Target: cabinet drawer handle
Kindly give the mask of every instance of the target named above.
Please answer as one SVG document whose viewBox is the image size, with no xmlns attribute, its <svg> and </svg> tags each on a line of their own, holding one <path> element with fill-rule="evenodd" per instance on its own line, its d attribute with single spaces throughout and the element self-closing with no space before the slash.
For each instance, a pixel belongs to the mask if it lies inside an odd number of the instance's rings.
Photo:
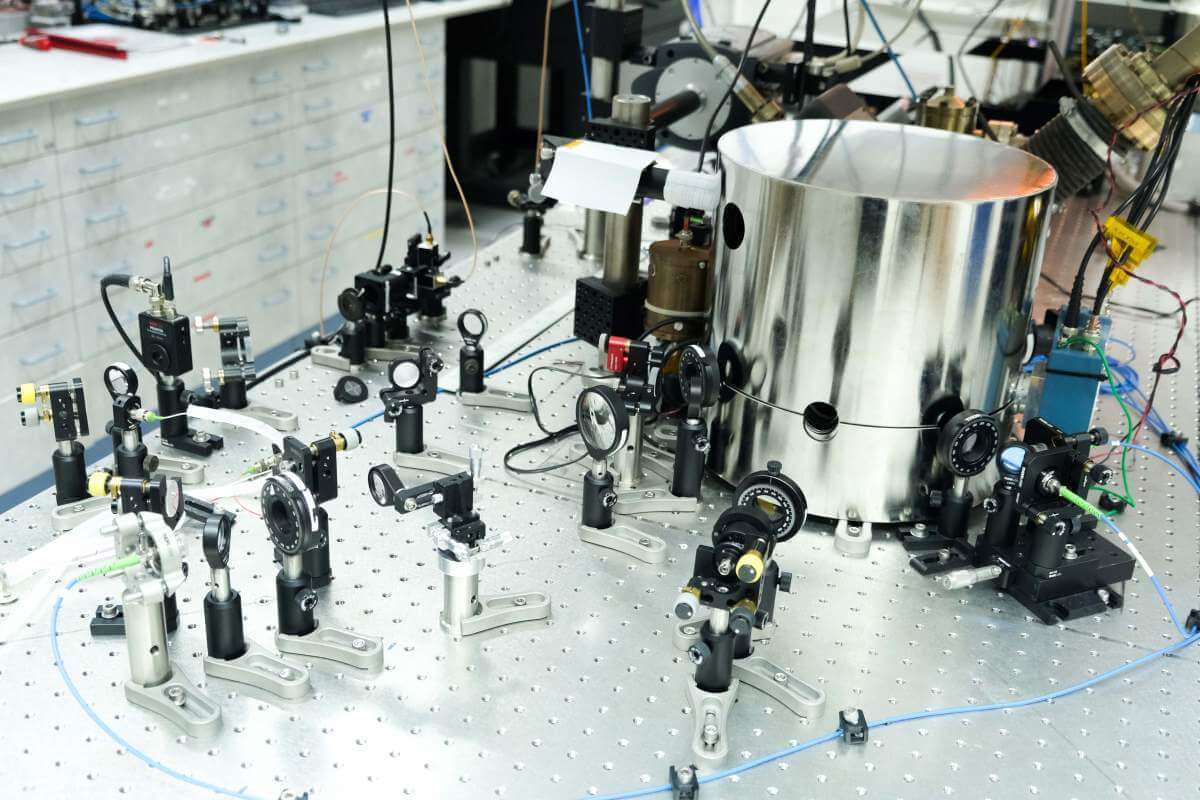
<svg viewBox="0 0 1200 800">
<path fill-rule="evenodd" d="M 279 305 L 288 299 L 291 295 L 291 290 L 287 289 L 283 289 L 261 299 L 259 304 L 264 308 L 268 308 Z"/>
<path fill-rule="evenodd" d="M 321 241 L 326 239 L 331 236 L 334 230 L 334 226 L 328 224 L 308 231 L 307 238 L 312 241 Z"/>
<path fill-rule="evenodd" d="M 306 190 L 306 194 L 311 198 L 330 194 L 334 191 L 335 187 L 332 182 L 326 182 L 325 184 L 319 187 L 311 187 Z"/>
<path fill-rule="evenodd" d="M 36 130 L 31 128 L 12 134 L 0 137 L 0 146 L 4 146 L 16 144 L 23 142 L 32 140 L 37 138 L 38 134 Z"/>
<path fill-rule="evenodd" d="M 257 159 L 254 163 L 255 168 L 261 169 L 280 165 L 284 162 L 285 156 L 281 152 L 270 156 Z"/>
<path fill-rule="evenodd" d="M 93 115 L 76 117 L 75 122 L 76 126 L 81 127 L 91 127 L 117 121 L 120 117 L 119 113 L 110 109 L 104 112 Z"/>
<path fill-rule="evenodd" d="M 115 262 L 106 268 L 102 268 L 93 269 L 90 273 L 93 279 L 99 280 L 111 274 L 126 272 L 131 271 L 130 261 L 122 258 L 119 262 Z"/>
<path fill-rule="evenodd" d="M 101 212 L 85 216 L 85 222 L 90 225 L 106 223 L 120 219 L 127 215 L 127 210 L 123 205 L 119 205 L 114 208 L 105 212 Z"/>
<path fill-rule="evenodd" d="M 20 310 L 36 306 L 54 299 L 58 294 L 57 289 L 50 287 L 38 295 L 30 297 L 16 299 L 11 302 L 11 306 L 15 309 Z"/>
<path fill-rule="evenodd" d="M 117 170 L 122 166 L 122 162 L 120 158 L 114 157 L 110 162 L 103 164 L 79 167 L 79 174 L 85 176 L 89 176 Z"/>
<path fill-rule="evenodd" d="M 28 367 L 32 367 L 50 360 L 64 353 L 65 349 L 61 342 L 57 342 L 50 348 L 39 353 L 23 355 L 18 358 L 18 362 L 21 366 Z"/>
<path fill-rule="evenodd" d="M 9 198 L 18 196 L 40 190 L 45 187 L 45 183 L 39 179 L 34 178 L 30 183 L 23 186 L 11 188 L 0 188 L 0 197 Z"/>
<path fill-rule="evenodd" d="M 48 241 L 51 237 L 49 232 L 44 228 L 38 230 L 34 235 L 27 239 L 13 242 L 5 242 L 3 246 L 6 251 L 10 251 L 24 249 Z"/>
<path fill-rule="evenodd" d="M 279 111 L 260 114 L 251 117 L 250 122 L 253 127 L 261 127 L 274 124 L 280 122 L 283 116 Z"/>
<path fill-rule="evenodd" d="M 318 152 L 331 149 L 335 145 L 335 141 L 331 138 L 328 137 L 314 142 L 308 142 L 305 146 L 306 151 L 311 152 Z"/>
<path fill-rule="evenodd" d="M 288 254 L 288 246 L 281 244 L 273 248 L 260 252 L 258 256 L 258 261 L 264 263 L 278 260 L 284 257 Z"/>
<path fill-rule="evenodd" d="M 307 73 L 316 73 L 328 71 L 332 66 L 332 62 L 328 59 L 323 58 L 319 61 L 306 63 L 302 65 L 302 70 Z"/>
<path fill-rule="evenodd" d="M 261 204 L 256 208 L 258 216 L 266 216 L 281 212 L 286 209 L 287 205 L 286 201 L 282 199 L 276 199 L 274 202 Z"/>
<path fill-rule="evenodd" d="M 326 97 L 325 99 L 319 102 L 305 102 L 303 107 L 306 112 L 313 113 L 329 109 L 335 104 L 331 97 Z"/>
<path fill-rule="evenodd" d="M 257 74 L 251 77 L 252 84 L 258 86 L 271 84 L 280 81 L 282 77 L 278 70 L 270 70 L 272 71 Z"/>
</svg>

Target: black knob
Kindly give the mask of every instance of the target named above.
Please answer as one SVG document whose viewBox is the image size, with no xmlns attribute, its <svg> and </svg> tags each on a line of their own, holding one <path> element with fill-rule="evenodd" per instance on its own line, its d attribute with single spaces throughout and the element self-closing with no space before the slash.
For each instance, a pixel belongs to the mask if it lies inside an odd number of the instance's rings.
<svg viewBox="0 0 1200 800">
<path fill-rule="evenodd" d="M 792 573 L 788 572 L 781 572 L 779 575 L 777 584 L 780 591 L 786 593 L 790 593 L 793 579 Z"/>
<path fill-rule="evenodd" d="M 303 590 L 296 595 L 296 601 L 300 610 L 306 613 L 312 611 L 316 606 L 318 602 L 318 595 L 312 588 Z"/>
</svg>

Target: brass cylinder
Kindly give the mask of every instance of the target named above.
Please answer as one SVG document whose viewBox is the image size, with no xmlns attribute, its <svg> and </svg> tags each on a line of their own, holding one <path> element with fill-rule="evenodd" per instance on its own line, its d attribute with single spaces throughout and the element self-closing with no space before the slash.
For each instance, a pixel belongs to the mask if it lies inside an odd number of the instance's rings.
<svg viewBox="0 0 1200 800">
<path fill-rule="evenodd" d="M 646 327 L 650 328 L 672 319 L 684 320 L 681 327 L 667 325 L 655 331 L 655 337 L 665 341 L 680 341 L 702 337 L 712 300 L 712 249 L 693 247 L 685 237 L 655 242 L 649 246 L 649 274 L 646 304 Z"/>
</svg>

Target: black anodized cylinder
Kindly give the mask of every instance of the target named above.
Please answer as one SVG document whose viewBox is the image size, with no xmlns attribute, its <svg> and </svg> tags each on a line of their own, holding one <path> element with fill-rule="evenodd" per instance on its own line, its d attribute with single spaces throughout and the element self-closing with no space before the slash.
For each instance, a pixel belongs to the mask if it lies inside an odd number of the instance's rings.
<svg viewBox="0 0 1200 800">
<path fill-rule="evenodd" d="M 405 405 L 395 417 L 396 451 L 409 454 L 418 454 L 424 451 L 423 432 L 423 410 L 421 405 Z"/>
<path fill-rule="evenodd" d="M 299 636 L 308 634 L 316 629 L 315 614 L 315 602 L 303 602 L 307 595 L 312 592 L 308 578 L 305 574 L 295 578 L 288 578 L 281 569 L 277 574 L 276 581 L 278 622 L 278 629 L 280 633 Z"/>
<path fill-rule="evenodd" d="M 972 495 L 968 492 L 961 493 L 949 492 L 944 497 L 942 505 L 939 509 L 937 522 L 939 535 L 949 538 L 966 538 L 968 519 L 972 504 Z"/>
<path fill-rule="evenodd" d="M 674 496 L 700 498 L 705 462 L 705 454 L 696 448 L 696 440 L 706 433 L 704 423 L 699 420 L 692 419 L 681 422 L 677 427 L 675 454 L 671 491 Z"/>
<path fill-rule="evenodd" d="M 156 385 L 158 404 L 158 413 L 163 419 L 160 429 L 160 436 L 164 440 L 186 437 L 188 433 L 188 426 L 187 417 L 182 413 L 187 410 L 182 396 L 185 384 L 178 378 L 171 376 L 169 385 L 165 384 L 160 380 Z"/>
<path fill-rule="evenodd" d="M 541 246 L 543 219 L 540 213 L 526 213 L 523 222 L 523 237 L 520 252 L 535 256 L 541 254 Z"/>
<path fill-rule="evenodd" d="M 246 408 L 249 404 L 246 384 L 244 380 L 237 379 L 228 381 L 220 385 L 220 391 L 221 407 L 237 410 Z"/>
<path fill-rule="evenodd" d="M 212 592 L 207 594 L 204 601 L 205 626 L 208 654 L 214 658 L 228 661 L 239 657 L 246 652 L 243 625 L 242 608 L 240 595 L 235 589 L 226 601 L 216 600 Z"/>
<path fill-rule="evenodd" d="M 732 681 L 732 669 L 735 653 L 736 635 L 729 630 L 719 634 L 713 633 L 707 621 L 701 629 L 701 638 L 708 646 L 711 652 L 696 668 L 695 679 L 697 687 L 706 692 L 723 692 L 729 689 Z"/>
<path fill-rule="evenodd" d="M 459 351 L 459 383 L 461 392 L 470 393 L 480 393 L 484 391 L 484 350 L 476 344 L 466 344 Z"/>
<path fill-rule="evenodd" d="M 341 335 L 341 343 L 339 354 L 352 364 L 357 365 L 365 362 L 365 337 L 359 324 L 352 322 L 346 322 Z"/>
<path fill-rule="evenodd" d="M 85 455 L 85 448 L 79 441 L 71 441 L 69 455 L 55 449 L 52 456 L 52 464 L 56 493 L 56 502 L 60 505 L 81 501 L 88 497 Z"/>
<path fill-rule="evenodd" d="M 612 473 L 607 471 L 602 477 L 598 477 L 590 470 L 585 476 L 583 492 L 582 523 L 587 526 L 598 529 L 604 529 L 610 527 L 613 523 L 614 512 L 611 506 L 605 504 L 604 499 L 613 488 L 614 482 Z"/>
</svg>

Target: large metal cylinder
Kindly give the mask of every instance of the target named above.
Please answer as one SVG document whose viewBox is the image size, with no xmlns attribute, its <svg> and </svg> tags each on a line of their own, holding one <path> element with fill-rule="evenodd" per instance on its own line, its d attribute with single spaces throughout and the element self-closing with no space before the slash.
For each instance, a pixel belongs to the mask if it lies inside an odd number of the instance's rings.
<svg viewBox="0 0 1200 800">
<path fill-rule="evenodd" d="M 146 602 L 138 593 L 128 590 L 123 595 L 126 640 L 132 681 L 141 687 L 151 687 L 159 685 L 171 677 L 167 640 L 166 619 L 162 602 Z"/>
<path fill-rule="evenodd" d="M 726 390 L 719 408 L 711 467 L 732 484 L 774 459 L 804 488 L 813 515 L 890 523 L 919 517 L 918 486 L 933 475 L 934 424 L 958 405 L 991 411 L 1005 405 L 1024 350 L 1056 176 L 1051 167 L 1027 153 L 974 137 L 922 128 L 861 121 L 809 121 L 760 124 L 733 131 L 719 141 L 726 182 L 718 246 L 713 332 L 726 382 L 745 394 Z M 989 479 L 978 476 L 972 485 L 976 498 L 985 495 Z M 802 413 L 814 405 L 807 427 Z"/>
</svg>

